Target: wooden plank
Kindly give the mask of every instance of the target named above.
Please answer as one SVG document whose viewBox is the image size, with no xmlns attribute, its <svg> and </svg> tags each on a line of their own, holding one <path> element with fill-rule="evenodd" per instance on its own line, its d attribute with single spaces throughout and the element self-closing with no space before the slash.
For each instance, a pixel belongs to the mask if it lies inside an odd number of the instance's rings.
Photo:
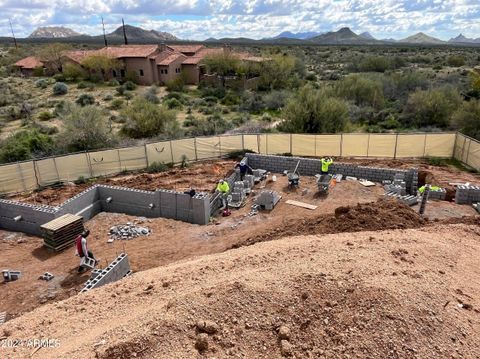
<svg viewBox="0 0 480 359">
<path fill-rule="evenodd" d="M 47 230 L 52 230 L 54 231 L 59 229 L 67 225 L 72 223 L 83 219 L 82 217 L 70 214 L 66 214 L 53 220 L 42 225 L 41 228 Z"/>
<path fill-rule="evenodd" d="M 312 210 L 314 210 L 318 207 L 315 205 L 313 205 L 302 202 L 292 200 L 288 200 L 284 203 L 288 204 L 304 208 Z"/>
<path fill-rule="evenodd" d="M 363 181 L 359 181 L 360 184 L 366 187 L 370 187 L 375 186 L 375 183 L 367 180 Z"/>
</svg>

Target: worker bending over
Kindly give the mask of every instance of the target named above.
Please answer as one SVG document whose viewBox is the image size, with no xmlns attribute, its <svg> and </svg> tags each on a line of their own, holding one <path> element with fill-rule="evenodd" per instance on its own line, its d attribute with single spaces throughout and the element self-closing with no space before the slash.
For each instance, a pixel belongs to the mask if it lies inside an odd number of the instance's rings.
<svg viewBox="0 0 480 359">
<path fill-rule="evenodd" d="M 236 164 L 235 168 L 239 168 L 240 170 L 240 180 L 243 181 L 246 174 L 248 173 L 252 174 L 253 172 L 252 168 L 251 167 L 247 165 L 246 161 L 242 160 L 242 161 L 237 164 Z"/>
<path fill-rule="evenodd" d="M 218 191 L 221 195 L 222 205 L 222 209 L 227 207 L 227 196 L 230 190 L 230 188 L 228 182 L 223 179 L 222 179 L 220 180 L 219 181 L 215 191 Z"/>
<path fill-rule="evenodd" d="M 76 255 L 80 257 L 81 261 L 81 263 L 78 269 L 78 273 L 82 273 L 87 269 L 83 266 L 82 265 L 82 261 L 84 257 L 90 258 L 94 260 L 95 260 L 95 265 L 98 261 L 90 250 L 88 250 L 86 237 L 87 238 L 89 236 L 90 232 L 89 230 L 85 230 L 84 232 L 77 237 L 75 241 L 76 247 Z"/>
<path fill-rule="evenodd" d="M 328 174 L 329 170 L 329 167 L 332 163 L 333 165 L 333 159 L 330 157 L 326 157 L 328 158 L 322 158 L 321 161 L 321 174 Z"/>
<path fill-rule="evenodd" d="M 440 191 L 442 188 L 438 186 L 430 186 L 432 185 L 429 186 L 431 191 Z M 421 195 L 422 194 L 425 192 L 426 186 L 426 185 L 422 186 L 418 189 L 418 191 Z"/>
</svg>

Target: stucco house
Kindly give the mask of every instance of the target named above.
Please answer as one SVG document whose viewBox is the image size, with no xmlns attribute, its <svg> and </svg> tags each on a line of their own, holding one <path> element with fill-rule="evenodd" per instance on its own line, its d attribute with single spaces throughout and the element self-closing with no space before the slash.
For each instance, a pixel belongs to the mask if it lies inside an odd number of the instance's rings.
<svg viewBox="0 0 480 359">
<path fill-rule="evenodd" d="M 200 62 L 207 56 L 228 51 L 240 59 L 248 61 L 257 59 L 246 53 L 232 52 L 231 47 L 215 48 L 207 48 L 202 45 L 167 45 L 163 44 L 157 45 L 126 45 L 105 47 L 97 50 L 77 50 L 64 52 L 63 57 L 64 62 L 70 62 L 82 66 L 82 62 L 88 57 L 94 55 L 104 55 L 118 60 L 121 65 L 118 69 L 113 69 L 107 73 L 101 75 L 106 78 L 122 80 L 130 72 L 135 73 L 139 84 L 144 85 L 150 85 L 154 84 L 165 85 L 167 81 L 172 80 L 182 75 L 187 84 L 199 84 L 201 77 L 206 71 Z M 19 61 L 23 61 L 30 58 Z"/>
<path fill-rule="evenodd" d="M 34 74 L 34 70 L 38 68 L 44 68 L 44 66 L 43 62 L 36 58 L 32 56 L 25 58 L 16 62 L 13 66 L 17 68 L 24 76 L 29 77 L 33 75 Z"/>
</svg>

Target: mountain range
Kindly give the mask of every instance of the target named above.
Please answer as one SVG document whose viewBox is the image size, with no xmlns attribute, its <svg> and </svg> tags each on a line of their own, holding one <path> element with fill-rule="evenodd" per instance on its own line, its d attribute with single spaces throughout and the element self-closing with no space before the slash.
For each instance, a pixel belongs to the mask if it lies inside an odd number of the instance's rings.
<svg viewBox="0 0 480 359">
<path fill-rule="evenodd" d="M 361 45 L 390 44 L 394 43 L 401 44 L 432 45 L 459 44 L 480 45 L 480 38 L 468 38 L 461 34 L 456 37 L 446 41 L 441 40 L 430 36 L 422 32 L 412 35 L 400 40 L 391 39 L 386 39 L 378 40 L 368 32 L 364 32 L 357 34 L 347 27 L 343 27 L 337 31 L 331 31 L 326 33 L 314 32 L 301 32 L 295 33 L 288 31 L 282 32 L 276 36 L 259 40 L 255 40 L 243 37 L 239 38 L 223 38 L 219 39 L 211 38 L 204 40 L 204 42 L 219 43 L 245 43 L 258 42 L 280 44 L 292 44 L 347 45 Z M 29 37 L 29 39 L 70 39 L 100 41 L 103 39 L 103 35 L 92 36 L 81 34 L 68 28 L 56 26 L 49 27 L 41 27 L 35 30 Z M 127 37 L 130 41 L 141 41 L 145 42 L 152 41 L 181 41 L 177 37 L 167 32 L 162 32 L 154 30 L 147 30 L 131 25 L 125 25 L 125 29 Z M 123 29 L 121 25 L 119 28 L 106 35 L 107 39 L 116 42 L 123 42 Z"/>
</svg>

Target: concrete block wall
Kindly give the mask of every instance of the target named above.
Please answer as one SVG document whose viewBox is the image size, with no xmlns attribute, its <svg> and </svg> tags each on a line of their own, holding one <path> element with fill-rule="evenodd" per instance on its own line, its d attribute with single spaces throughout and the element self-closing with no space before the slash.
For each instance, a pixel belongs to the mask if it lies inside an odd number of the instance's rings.
<svg viewBox="0 0 480 359">
<path fill-rule="evenodd" d="M 470 204 L 478 202 L 480 202 L 480 186 L 468 185 L 459 185 L 456 190 L 455 201 L 458 204 Z"/>
<path fill-rule="evenodd" d="M 14 201 L 0 199 L 0 228 L 27 233 L 28 234 L 37 235 L 41 235 L 40 226 L 43 224 L 56 218 L 57 209 L 58 208 L 44 205 L 36 205 Z M 16 222 L 15 218 L 21 215 L 21 219 Z"/>
<path fill-rule="evenodd" d="M 153 192 L 113 186 L 96 185 L 73 197 L 56 207 L 32 204 L 8 200 L 0 199 L 0 228 L 41 236 L 40 226 L 67 213 L 75 214 L 83 217 L 84 221 L 91 219 L 97 214 L 103 211 L 107 212 L 120 213 L 153 218 L 164 217 L 201 225 L 208 224 L 211 211 L 209 196 L 205 193 L 198 193 L 193 197 L 187 194 L 166 190 L 158 190 Z M 21 216 L 21 220 L 15 221 L 17 216 Z M 111 196 L 111 201 L 106 200 Z"/>
<path fill-rule="evenodd" d="M 440 190 L 436 191 L 430 190 L 428 199 L 431 200 L 445 200 L 446 196 L 446 190 L 442 188 Z"/>
<path fill-rule="evenodd" d="M 214 215 L 218 209 L 222 207 L 221 195 L 218 193 L 213 193 L 210 197 L 210 211 L 211 215 Z M 235 182 L 240 179 L 239 172 L 235 171 L 230 175 L 230 176 L 225 179 L 228 183 L 231 191 L 234 187 Z"/>
<path fill-rule="evenodd" d="M 393 182 L 396 174 L 404 174 L 407 192 L 409 192 L 418 185 L 418 171 L 415 169 L 403 170 L 405 169 L 380 168 L 368 166 L 358 166 L 353 164 L 341 163 L 335 163 L 330 166 L 329 171 L 334 174 L 342 174 L 344 177 L 349 176 L 380 183 L 384 180 L 389 180 Z M 298 169 L 299 175 L 312 176 L 321 172 L 321 161 L 317 159 L 281 156 L 263 155 L 247 153 L 248 163 L 252 168 L 260 168 L 265 169 L 271 172 L 282 173 L 286 170 L 293 171 L 299 160 L 300 162 Z"/>
<path fill-rule="evenodd" d="M 101 271 L 97 270 L 93 273 L 92 277 L 86 282 L 84 287 L 81 292 L 85 292 L 91 289 L 100 287 L 109 283 L 111 283 L 119 280 L 126 276 L 130 271 L 130 267 L 127 253 L 121 253 L 110 265 Z"/>
</svg>

